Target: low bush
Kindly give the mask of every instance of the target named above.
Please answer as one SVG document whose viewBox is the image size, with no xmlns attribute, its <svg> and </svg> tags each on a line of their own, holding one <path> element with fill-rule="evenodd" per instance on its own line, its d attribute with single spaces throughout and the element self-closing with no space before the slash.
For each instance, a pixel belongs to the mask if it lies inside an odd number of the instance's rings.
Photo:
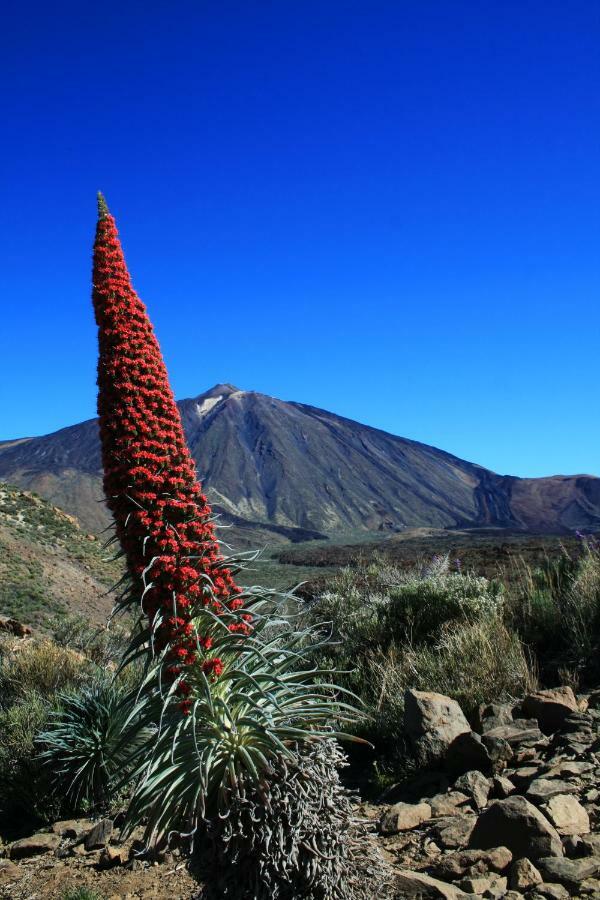
<svg viewBox="0 0 600 900">
<path fill-rule="evenodd" d="M 57 795 L 51 796 L 49 774 L 38 757 L 37 736 L 47 724 L 51 711 L 56 707 L 59 691 L 72 690 L 84 683 L 93 669 L 90 663 L 78 654 L 57 646 L 48 640 L 24 642 L 3 642 L 0 654 L 0 830 L 13 832 L 28 829 L 59 814 L 63 804 Z"/>
<path fill-rule="evenodd" d="M 103 900 L 102 895 L 90 888 L 82 886 L 68 889 L 62 894 L 61 900 Z"/>
<path fill-rule="evenodd" d="M 89 660 L 82 655 L 57 645 L 49 640 L 43 640 L 14 645 L 0 654 L 0 708 L 7 709 L 15 703 L 32 694 L 49 701 L 58 693 L 84 683 L 93 668 Z"/>
<path fill-rule="evenodd" d="M 392 644 L 384 651 L 373 650 L 366 654 L 360 665 L 350 676 L 353 688 L 364 702 L 369 718 L 364 721 L 360 734 L 374 744 L 379 765 L 400 769 L 405 766 L 407 749 L 403 743 L 404 694 L 407 688 L 443 693 L 457 700 L 468 717 L 472 718 L 479 704 L 517 697 L 538 686 L 524 647 L 517 636 L 506 627 L 498 615 L 474 622 L 453 622 L 442 629 L 435 644 L 403 645 Z"/>
<path fill-rule="evenodd" d="M 127 644 L 128 632 L 121 623 L 114 622 L 109 626 L 105 626 L 91 623 L 83 616 L 79 615 L 57 616 L 50 624 L 54 642 L 59 646 L 78 651 L 84 654 L 87 658 L 100 667 L 104 667 L 118 663 Z"/>
<path fill-rule="evenodd" d="M 452 697 L 458 701 L 467 716 L 472 716 L 480 704 L 519 696 L 535 687 L 536 683 L 523 646 L 514 632 L 509 631 L 497 615 L 472 623 L 455 623 L 444 628 L 437 642 L 432 645 L 391 647 L 385 655 L 369 654 L 367 668 L 368 683 L 377 687 L 378 695 L 374 696 L 370 705 L 377 731 L 389 741 L 401 733 L 404 691 L 408 688 L 438 692 Z"/>
<path fill-rule="evenodd" d="M 355 692 L 363 701 L 368 716 L 362 724 L 361 735 L 375 744 L 379 767 L 397 769 L 404 766 L 406 751 L 401 734 L 406 688 L 435 691 L 451 696 L 459 702 L 467 715 L 473 715 L 480 703 L 518 696 L 536 684 L 526 650 L 515 632 L 506 625 L 503 586 L 468 572 L 451 571 L 447 558 L 437 558 L 431 563 L 404 572 L 382 559 L 344 570 L 332 580 L 329 589 L 311 604 L 308 615 L 311 622 L 322 622 L 324 631 L 329 628 L 337 644 L 316 659 L 319 664 L 333 665 L 346 672 L 344 686 Z"/>
<path fill-rule="evenodd" d="M 343 642 L 342 654 L 352 659 L 375 647 L 386 649 L 392 645 L 434 643 L 442 627 L 452 621 L 476 621 L 494 614 L 501 608 L 503 595 L 501 585 L 471 574 L 450 571 L 448 557 L 434 559 L 430 564 L 407 571 L 399 569 L 379 557 L 363 568 L 345 568 L 332 580 L 329 590 L 321 595 L 313 607 L 312 615 L 332 622 L 333 637 Z"/>
<path fill-rule="evenodd" d="M 545 565 L 536 569 L 521 566 L 517 577 L 512 579 L 512 585 L 507 598 L 507 620 L 536 655 L 542 676 L 549 683 L 555 683 L 567 674 L 574 683 L 597 684 L 600 676 L 600 549 L 593 539 L 584 539 L 583 553 L 575 559 L 565 551 L 558 560 L 548 560 Z"/>
<path fill-rule="evenodd" d="M 328 590 L 310 605 L 308 616 L 311 622 L 323 621 L 325 628 L 330 628 L 335 645 L 327 650 L 338 668 L 354 671 L 348 674 L 349 681 L 361 696 L 367 691 L 378 693 L 378 678 L 373 680 L 373 659 L 381 660 L 389 654 L 412 651 L 413 656 L 428 647 L 433 648 L 452 624 L 459 630 L 487 620 L 492 628 L 502 619 L 503 593 L 500 585 L 468 573 L 463 574 L 450 570 L 447 558 L 436 558 L 432 563 L 407 571 L 401 570 L 381 559 L 376 559 L 367 565 L 344 569 L 332 580 Z"/>
<path fill-rule="evenodd" d="M 16 834 L 46 820 L 57 812 L 57 804 L 49 799 L 49 779 L 37 756 L 35 741 L 37 734 L 44 726 L 47 720 L 49 709 L 48 703 L 34 691 L 22 696 L 16 703 L 0 712 L 0 833 Z"/>
</svg>

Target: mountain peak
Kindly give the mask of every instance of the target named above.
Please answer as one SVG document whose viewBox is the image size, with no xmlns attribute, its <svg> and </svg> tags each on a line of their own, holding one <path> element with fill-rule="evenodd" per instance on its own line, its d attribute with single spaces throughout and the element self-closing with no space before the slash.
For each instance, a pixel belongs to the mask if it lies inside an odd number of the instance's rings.
<svg viewBox="0 0 600 900">
<path fill-rule="evenodd" d="M 223 397 L 228 396 L 234 393 L 239 393 L 240 389 L 229 383 L 220 383 L 215 385 L 207 391 L 201 394 L 195 399 L 199 402 L 202 400 L 217 397 Z"/>
<path fill-rule="evenodd" d="M 230 383 L 221 383 L 215 385 L 207 391 L 188 401 L 183 401 L 184 405 L 192 406 L 196 415 L 202 418 L 209 412 L 233 395 L 242 395 L 245 393 Z"/>
</svg>

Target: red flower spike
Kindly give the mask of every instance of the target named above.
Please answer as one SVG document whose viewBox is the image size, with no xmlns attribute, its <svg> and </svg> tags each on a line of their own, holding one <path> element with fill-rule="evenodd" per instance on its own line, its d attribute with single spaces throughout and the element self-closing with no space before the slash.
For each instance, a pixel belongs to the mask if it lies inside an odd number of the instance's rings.
<svg viewBox="0 0 600 900">
<path fill-rule="evenodd" d="M 104 489 L 130 573 L 141 594 L 145 586 L 143 578 L 154 585 L 144 599 L 144 609 L 151 622 L 159 609 L 170 611 L 156 631 L 155 646 L 169 649 L 170 664 L 165 672 L 172 677 L 181 677 L 181 667 L 196 664 L 197 654 L 185 646 L 193 630 L 191 620 L 195 609 L 202 608 L 207 575 L 220 597 L 227 596 L 229 609 L 241 607 L 240 592 L 223 560 L 209 518 L 211 511 L 197 479 L 194 462 L 187 447 L 179 412 L 169 383 L 166 368 L 145 307 L 131 284 L 116 226 L 103 198 L 99 194 L 97 226 L 93 259 L 93 300 L 99 339 L 98 386 L 98 409 L 104 473 Z M 223 671 L 219 658 L 204 660 L 203 669 L 214 678 Z M 209 637 L 200 636 L 200 646 L 208 650 L 212 643 Z M 188 700 L 180 704 L 183 713 L 189 713 Z"/>
</svg>

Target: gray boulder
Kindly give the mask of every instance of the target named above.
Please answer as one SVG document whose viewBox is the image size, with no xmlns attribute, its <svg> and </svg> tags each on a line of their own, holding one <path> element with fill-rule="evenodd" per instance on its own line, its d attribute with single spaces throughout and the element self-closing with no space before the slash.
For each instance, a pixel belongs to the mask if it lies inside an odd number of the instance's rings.
<svg viewBox="0 0 600 900">
<path fill-rule="evenodd" d="M 515 785 L 509 778 L 498 775 L 495 775 L 493 781 L 493 786 L 492 790 L 495 799 L 504 799 L 515 792 Z"/>
<path fill-rule="evenodd" d="M 455 776 L 476 769 L 485 772 L 491 772 L 494 768 L 493 760 L 481 736 L 475 732 L 469 731 L 460 734 L 454 739 L 447 749 L 444 760 L 444 767 L 447 771 Z"/>
<path fill-rule="evenodd" d="M 489 739 L 492 738 L 500 738 L 508 743 L 513 750 L 516 748 L 533 747 L 542 741 L 544 737 L 535 719 L 515 719 L 512 723 L 498 726 L 486 732 L 485 737 Z"/>
<path fill-rule="evenodd" d="M 465 793 L 470 796 L 478 809 L 484 808 L 487 803 L 491 788 L 491 782 L 480 771 L 474 770 L 466 773 L 457 779 L 454 786 L 456 790 Z"/>
<path fill-rule="evenodd" d="M 513 719 L 512 708 L 507 704 L 492 703 L 490 704 L 481 704 L 478 710 L 476 725 L 478 731 L 484 733 L 496 727 L 503 725 L 510 724 Z"/>
<path fill-rule="evenodd" d="M 484 897 L 488 900 L 500 900 L 505 896 L 507 888 L 507 878 L 499 876 L 489 876 L 476 875 L 466 877 L 459 882 L 459 887 L 463 888 L 471 897 L 474 895 Z"/>
<path fill-rule="evenodd" d="M 407 690 L 405 694 L 404 729 L 410 740 L 419 763 L 424 766 L 433 766 L 445 758 L 449 747 L 458 736 L 472 730 L 458 703 L 446 696 L 437 693 Z"/>
<path fill-rule="evenodd" d="M 461 810 L 464 805 L 469 803 L 469 796 L 459 791 L 453 790 L 443 794 L 439 794 L 427 800 L 427 804 L 431 807 L 431 814 L 434 818 L 451 816 L 460 814 Z"/>
<path fill-rule="evenodd" d="M 512 796 L 502 800 L 495 801 L 479 817 L 471 835 L 469 846 L 473 848 L 487 849 L 499 846 L 507 846 L 516 858 L 527 856 L 534 860 L 544 857 L 554 856 L 563 857 L 563 848 L 559 834 L 547 819 L 529 802 L 523 796 Z"/>
<path fill-rule="evenodd" d="M 85 849 L 89 851 L 95 849 L 103 848 L 108 843 L 113 831 L 113 821 L 109 819 L 103 819 L 98 821 L 85 837 L 84 842 Z"/>
<path fill-rule="evenodd" d="M 472 832 L 477 821 L 475 815 L 466 815 L 461 813 L 460 815 L 456 815 L 442 819 L 436 821 L 432 830 L 435 841 L 442 849 L 464 849 L 468 847 Z M 498 842 L 493 846 L 498 846 L 503 842 Z"/>
<path fill-rule="evenodd" d="M 577 787 L 569 782 L 554 778 L 548 779 L 543 777 L 534 779 L 530 784 L 526 791 L 527 798 L 533 802 L 538 803 L 543 803 L 560 794 L 568 794 L 576 792 Z"/>
<path fill-rule="evenodd" d="M 537 885 L 533 892 L 527 893 L 527 900 L 567 900 L 570 896 L 569 892 L 563 885 L 555 883 L 549 883 L 543 882 Z"/>
</svg>

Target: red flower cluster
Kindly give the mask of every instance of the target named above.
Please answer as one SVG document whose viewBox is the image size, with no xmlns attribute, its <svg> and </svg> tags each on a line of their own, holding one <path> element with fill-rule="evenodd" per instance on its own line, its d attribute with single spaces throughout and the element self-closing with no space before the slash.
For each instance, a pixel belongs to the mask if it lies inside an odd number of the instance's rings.
<svg viewBox="0 0 600 900">
<path fill-rule="evenodd" d="M 159 651 L 168 646 L 169 674 L 177 678 L 185 668 L 198 662 L 210 677 L 218 677 L 222 670 L 222 660 L 206 656 L 212 644 L 210 637 L 200 637 L 200 650 L 190 617 L 202 607 L 208 606 L 215 612 L 239 609 L 243 604 L 230 570 L 224 564 L 209 517 L 211 510 L 197 480 L 194 463 L 186 444 L 180 416 L 169 384 L 166 368 L 145 307 L 132 286 L 113 218 L 100 195 L 93 267 L 93 301 L 99 332 L 98 398 L 105 492 L 131 576 L 138 581 L 144 610 L 152 623 L 160 610 L 163 620 L 156 630 L 155 645 Z M 249 616 L 245 615 L 230 628 L 243 633 L 249 632 Z M 186 697 L 190 687 L 181 681 L 179 691 Z M 189 711 L 190 700 L 182 699 L 183 711 Z"/>
</svg>

